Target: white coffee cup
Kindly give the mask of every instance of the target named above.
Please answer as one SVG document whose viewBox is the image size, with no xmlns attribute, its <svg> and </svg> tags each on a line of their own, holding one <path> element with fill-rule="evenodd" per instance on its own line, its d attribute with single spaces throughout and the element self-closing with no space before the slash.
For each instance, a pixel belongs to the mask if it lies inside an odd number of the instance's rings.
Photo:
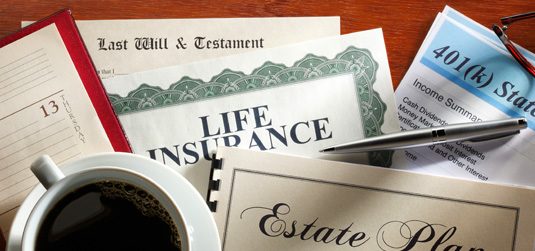
<svg viewBox="0 0 535 251">
<path fill-rule="evenodd" d="M 87 157 L 68 164 L 70 172 L 66 174 L 47 156 L 40 157 L 33 163 L 31 169 L 42 184 L 36 190 L 42 185 L 46 190 L 35 202 L 35 196 L 29 195 L 28 199 L 32 198 L 30 202 L 25 201 L 17 214 L 14 224 L 25 223 L 22 231 L 13 224 L 8 242 L 7 250 L 35 250 L 37 237 L 45 218 L 53 207 L 67 194 L 72 192 L 81 187 L 103 181 L 123 182 L 136 186 L 152 195 L 168 213 L 174 223 L 181 240 L 181 250 L 220 250 L 220 242 L 218 233 L 212 216 L 202 197 L 186 179 L 168 167 L 160 163 L 142 156 L 122 153 L 107 153 Z"/>
</svg>

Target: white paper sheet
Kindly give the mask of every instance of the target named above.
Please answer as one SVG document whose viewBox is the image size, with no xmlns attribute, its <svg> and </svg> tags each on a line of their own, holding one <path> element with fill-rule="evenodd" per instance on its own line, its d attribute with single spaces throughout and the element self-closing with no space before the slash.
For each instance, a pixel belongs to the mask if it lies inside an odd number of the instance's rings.
<svg viewBox="0 0 535 251">
<path fill-rule="evenodd" d="M 194 19 L 147 19 L 103 20 L 77 20 L 76 24 L 84 41 L 90 55 L 101 78 L 105 78 L 169 66 L 244 52 L 259 49 L 267 48 L 329 36 L 340 35 L 340 17 L 278 17 L 276 18 L 216 18 Z M 23 27 L 31 22 L 22 22 Z"/>
<path fill-rule="evenodd" d="M 398 157 L 408 160 L 408 165 L 396 165 L 400 168 L 420 171 L 428 173 L 504 183 L 535 186 L 535 169 L 533 164 L 535 160 L 535 81 L 508 53 L 490 31 L 447 6 L 444 14 L 439 14 L 434 24 L 416 57 L 396 91 L 399 118 L 403 129 L 412 129 L 434 125 L 475 121 L 484 121 L 512 117 L 526 116 L 529 127 L 515 137 L 474 144 L 458 142 L 405 151 Z M 533 54 L 526 53 L 527 59 L 534 60 Z"/>
<path fill-rule="evenodd" d="M 214 180 L 219 182 L 218 188 L 213 190 L 209 200 L 213 202 L 214 215 L 222 241 L 222 250 L 386 250 L 392 251 L 411 250 L 532 250 L 534 246 L 535 190 L 441 177 L 397 170 L 290 156 L 223 147 L 218 149 L 216 165 L 222 169 L 214 169 Z"/>
</svg>

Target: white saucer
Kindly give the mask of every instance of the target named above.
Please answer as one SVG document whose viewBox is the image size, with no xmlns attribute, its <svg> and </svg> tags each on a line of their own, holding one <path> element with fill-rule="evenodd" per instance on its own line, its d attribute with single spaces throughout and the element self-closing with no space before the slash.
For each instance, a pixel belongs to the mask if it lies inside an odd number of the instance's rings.
<svg viewBox="0 0 535 251">
<path fill-rule="evenodd" d="M 182 176 L 170 168 L 156 161 L 139 155 L 123 153 L 105 153 L 90 156 L 61 165 L 61 169 L 66 175 L 101 166 L 112 166 L 126 168 L 144 175 L 148 178 L 157 182 L 170 196 L 178 204 L 178 208 L 183 217 L 188 223 L 187 229 L 190 240 L 190 250 L 194 251 L 213 250 L 221 250 L 220 240 L 214 219 L 203 198 L 193 186 Z M 21 250 L 22 242 L 22 237 L 26 223 L 33 208 L 37 202 L 46 191 L 42 185 L 37 185 L 29 194 L 24 201 L 18 211 L 11 228 L 6 249 L 8 251 L 16 251 Z"/>
</svg>

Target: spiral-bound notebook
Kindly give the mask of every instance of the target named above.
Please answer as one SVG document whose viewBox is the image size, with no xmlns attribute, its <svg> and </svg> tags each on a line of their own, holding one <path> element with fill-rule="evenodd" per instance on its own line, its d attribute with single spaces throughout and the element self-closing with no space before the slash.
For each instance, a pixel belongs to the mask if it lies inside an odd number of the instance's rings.
<svg viewBox="0 0 535 251">
<path fill-rule="evenodd" d="M 212 169 L 208 203 L 214 214 L 224 250 L 502 250 L 533 250 L 535 238 L 535 190 L 524 188 L 477 182 L 353 164 L 246 150 L 235 148 L 219 148 Z"/>
</svg>

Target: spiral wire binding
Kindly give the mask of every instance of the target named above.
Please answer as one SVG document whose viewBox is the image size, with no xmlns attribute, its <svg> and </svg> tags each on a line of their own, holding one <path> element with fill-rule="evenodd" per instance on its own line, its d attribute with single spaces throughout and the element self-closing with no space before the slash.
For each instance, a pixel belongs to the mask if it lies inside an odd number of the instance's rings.
<svg viewBox="0 0 535 251">
<path fill-rule="evenodd" d="M 217 208 L 217 200 L 211 200 L 212 191 L 219 191 L 220 185 L 220 179 L 213 179 L 214 177 L 215 170 L 221 170 L 222 168 L 222 159 L 216 159 L 216 155 L 214 154 L 212 158 L 212 162 L 211 164 L 209 180 L 207 196 L 207 204 L 209 208 L 212 212 L 216 212 Z"/>
</svg>

